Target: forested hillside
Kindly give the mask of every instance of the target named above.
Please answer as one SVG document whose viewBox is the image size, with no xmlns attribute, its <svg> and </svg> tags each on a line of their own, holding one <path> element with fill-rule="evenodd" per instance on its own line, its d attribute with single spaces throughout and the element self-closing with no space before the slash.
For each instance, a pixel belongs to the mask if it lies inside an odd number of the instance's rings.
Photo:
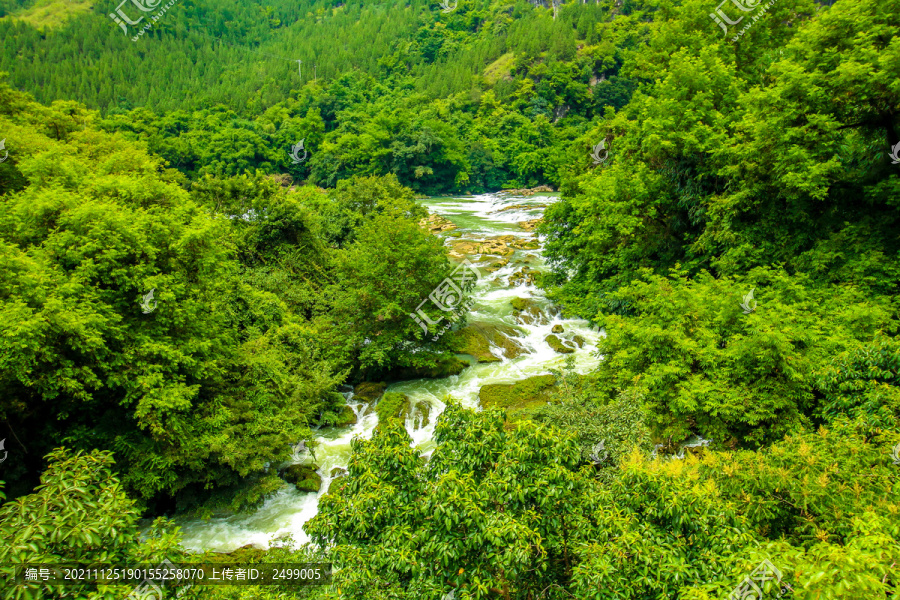
<svg viewBox="0 0 900 600">
<path fill-rule="evenodd" d="M 90 15 L 75 16 L 57 26 L 39 30 L 13 14 L 0 21 L 0 34 L 5 40 L 0 68 L 10 71 L 12 85 L 32 91 L 41 102 L 77 99 L 109 118 L 105 127 L 132 132 L 149 142 L 151 151 L 192 177 L 205 174 L 229 175 L 257 169 L 264 173 L 287 172 L 328 188 L 351 174 L 396 174 L 403 184 L 423 193 L 474 192 L 561 182 L 574 157 L 567 150 L 608 107 L 621 108 L 637 83 L 618 76 L 623 53 L 636 39 L 621 46 L 602 41 L 596 23 L 607 19 L 611 9 L 597 4 L 561 6 L 557 18 L 547 18 L 548 10 L 523 2 L 513 5 L 461 5 L 447 15 L 424 3 L 313 5 L 259 6 L 236 1 L 234 8 L 178 3 L 143 37 L 134 43 L 97 6 Z M 302 139 L 312 158 L 298 168 L 290 163 L 288 150 Z"/>
<path fill-rule="evenodd" d="M 115 5 L 51 0 L 0 1 L 0 435 L 11 458 L 1 465 L 0 563 L 209 559 L 178 547 L 179 531 L 164 518 L 141 530 L 137 518 L 254 510 L 285 487 L 274 467 L 290 459 L 291 444 L 357 420 L 340 391 L 359 384 L 456 376 L 483 358 L 459 341 L 470 342 L 465 317 L 444 338 L 409 317 L 459 260 L 422 222 L 428 213 L 416 198 L 548 185 L 562 192 L 537 225 L 550 264 L 546 273 L 522 271 L 547 292 L 561 313 L 603 328 L 589 373 L 552 368 L 524 409 L 512 419 L 516 391 L 536 389 L 536 377 L 503 388 L 505 403 L 475 410 L 450 397 L 435 420 L 433 449 L 415 445 L 398 394 L 374 400 L 379 422 L 370 439 L 353 440 L 347 471 L 321 495 L 316 516 L 304 525 L 313 544 L 292 550 L 287 542 L 234 554 L 255 562 L 331 561 L 339 568 L 333 586 L 281 589 L 196 586 L 181 597 L 188 599 L 896 599 L 900 585 L 900 0 L 734 2 L 721 10 L 742 23 L 718 25 L 709 0 L 600 0 L 592 3 L 460 2 L 454 8 L 412 0 L 386 3 L 180 0 L 135 42 L 108 15 Z M 72 593 L 84 598 L 125 598 L 124 586 L 87 586 Z M 54 598 L 59 590 L 6 586 L 4 598 Z M 766 559 L 780 576 L 758 584 L 745 579 Z"/>
</svg>

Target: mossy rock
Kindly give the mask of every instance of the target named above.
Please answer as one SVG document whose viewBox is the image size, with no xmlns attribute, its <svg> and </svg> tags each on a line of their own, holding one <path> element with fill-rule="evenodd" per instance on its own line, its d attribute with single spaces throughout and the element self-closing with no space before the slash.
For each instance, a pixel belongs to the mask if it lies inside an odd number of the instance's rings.
<svg viewBox="0 0 900 600">
<path fill-rule="evenodd" d="M 404 394 L 393 392 L 387 392 L 381 398 L 375 408 L 375 410 L 380 422 L 385 422 L 392 418 L 399 418 L 405 420 L 409 410 L 409 398 Z"/>
<path fill-rule="evenodd" d="M 294 484 L 297 489 L 302 492 L 318 492 L 321 486 L 322 480 L 318 473 L 315 465 L 295 464 L 287 467 L 279 473 L 282 479 L 289 483 Z"/>
<path fill-rule="evenodd" d="M 575 335 L 574 337 L 573 335 L 572 341 L 577 344 L 578 348 L 582 348 L 586 342 L 586 341 L 583 337 L 579 335 Z"/>
<path fill-rule="evenodd" d="M 392 370 L 385 374 L 385 378 L 391 381 L 404 381 L 414 379 L 440 379 L 460 374 L 471 363 L 454 356 L 444 356 L 438 358 L 435 365 L 430 367 L 421 366 L 397 368 Z"/>
<path fill-rule="evenodd" d="M 354 398 L 360 401 L 367 402 L 372 402 L 378 400 L 384 393 L 387 386 L 386 382 L 362 382 L 355 387 L 354 392 Z"/>
<path fill-rule="evenodd" d="M 525 348 L 514 340 L 520 336 L 521 332 L 514 327 L 507 325 L 493 325 L 484 329 L 485 332 L 490 342 L 503 349 L 505 357 L 509 359 L 516 358 L 526 352 Z"/>
<path fill-rule="evenodd" d="M 266 556 L 266 549 L 256 544 L 252 543 L 238 548 L 230 552 L 223 554 L 223 556 L 227 556 L 232 561 L 242 563 L 254 563 L 259 561 Z"/>
<path fill-rule="evenodd" d="M 510 276 L 509 281 L 509 286 L 530 285 L 535 284 L 535 278 L 538 271 L 533 270 L 526 266 L 521 268 L 519 271 Z"/>
<path fill-rule="evenodd" d="M 502 349 L 505 357 L 510 359 L 518 357 L 525 352 L 524 348 L 513 340 L 521 333 L 516 328 L 505 325 L 477 325 L 473 324 L 445 336 L 448 346 L 455 352 L 472 355 L 480 362 L 488 363 L 502 360 L 490 352 L 492 344 Z"/>
<path fill-rule="evenodd" d="M 417 413 L 422 415 L 421 421 L 417 430 L 426 427 L 430 422 L 430 415 L 431 405 L 427 402 L 420 402 L 415 404 L 412 408 L 413 416 Z"/>
<path fill-rule="evenodd" d="M 420 225 L 434 235 L 450 230 L 456 229 L 458 227 L 444 216 L 432 212 L 427 218 L 420 220 Z"/>
<path fill-rule="evenodd" d="M 336 427 L 348 427 L 357 424 L 357 417 L 355 412 L 349 406 L 345 405 L 342 410 L 337 420 L 332 425 Z"/>
<path fill-rule="evenodd" d="M 348 472 L 347 469 L 342 468 L 336 467 L 330 471 L 330 475 L 333 480 L 338 478 L 347 476 Z"/>
<path fill-rule="evenodd" d="M 448 237 L 458 238 L 462 236 L 462 232 L 457 231 L 453 231 L 446 235 L 450 236 Z"/>
<path fill-rule="evenodd" d="M 566 354 L 574 352 L 574 348 L 564 344 L 562 340 L 558 336 L 551 334 L 546 337 L 545 340 L 550 346 L 552 349 L 558 353 Z"/>
<path fill-rule="evenodd" d="M 501 359 L 493 355 L 490 351 L 490 344 L 488 340 L 479 330 L 472 326 L 468 326 L 457 331 L 449 332 L 443 338 L 448 347 L 453 351 L 457 353 L 470 355 L 476 358 L 479 363 L 501 362 Z"/>
<path fill-rule="evenodd" d="M 500 236 L 483 240 L 454 240 L 450 241 L 452 251 L 463 256 L 480 255 L 509 256 L 513 254 L 514 249 L 509 247 L 509 243 L 513 238 L 513 236 Z"/>
<path fill-rule="evenodd" d="M 557 324 L 552 327 L 552 333 L 556 334 L 563 333 L 564 329 L 562 325 L 561 324 Z"/>
<path fill-rule="evenodd" d="M 535 302 L 531 299 L 527 298 L 522 298 L 516 297 L 511 300 L 512 307 L 516 311 L 522 311 L 527 309 L 532 306 L 536 306 Z"/>
<path fill-rule="evenodd" d="M 543 324 L 549 321 L 547 315 L 541 309 L 537 303 L 533 300 L 528 298 L 515 298 L 511 301 L 513 308 L 513 315 L 519 323 L 528 325 L 535 324 Z"/>
<path fill-rule="evenodd" d="M 508 265 L 510 261 L 507 259 L 501 259 L 490 263 L 485 267 L 481 267 L 489 273 L 493 273 Z"/>
<path fill-rule="evenodd" d="M 515 422 L 529 418 L 541 407 L 549 401 L 556 383 L 554 375 L 542 375 L 524 379 L 512 384 L 489 384 L 481 387 L 479 394 L 479 399 L 483 408 L 500 408 L 506 410 L 507 420 L 505 427 L 509 429 L 515 426 Z"/>
<path fill-rule="evenodd" d="M 430 405 L 426 402 L 413 402 L 407 395 L 394 392 L 387 392 L 378 403 L 375 408 L 380 423 L 386 422 L 391 419 L 398 419 L 404 422 L 412 416 L 418 413 L 422 415 L 420 428 L 430 424 Z"/>
</svg>

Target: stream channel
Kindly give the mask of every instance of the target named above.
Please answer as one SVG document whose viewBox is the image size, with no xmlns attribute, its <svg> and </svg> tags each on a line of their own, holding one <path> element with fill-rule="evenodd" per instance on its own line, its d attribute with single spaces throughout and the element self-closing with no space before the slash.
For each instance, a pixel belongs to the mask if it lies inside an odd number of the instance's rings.
<svg viewBox="0 0 900 600">
<path fill-rule="evenodd" d="M 420 413 L 413 411 L 405 424 L 415 447 L 427 455 L 434 449 L 433 434 L 435 421 L 445 406 L 441 399 L 451 396 L 469 407 L 479 407 L 479 389 L 486 384 L 508 384 L 563 368 L 567 356 L 574 357 L 576 372 L 585 373 L 597 365 L 596 343 L 600 333 L 590 327 L 587 321 L 561 318 L 541 290 L 520 275 L 524 267 L 539 271 L 547 269 L 538 243 L 527 249 L 517 249 L 503 257 L 509 263 L 502 267 L 501 256 L 469 253 L 464 256 L 479 269 L 481 276 L 471 296 L 475 302 L 468 315 L 468 323 L 486 326 L 513 326 L 520 332 L 514 341 L 524 352 L 510 360 L 502 348 L 492 345 L 491 352 L 501 361 L 476 363 L 457 375 L 441 379 L 422 379 L 392 383 L 386 390 L 406 394 L 413 403 L 428 403 L 430 419 L 423 427 Z M 297 544 L 309 541 L 302 526 L 316 514 L 320 497 L 327 493 L 333 468 L 347 468 L 351 451 L 350 442 L 356 436 L 365 439 L 371 438 L 378 419 L 371 406 L 354 400 L 352 391 L 344 393 L 357 416 L 357 424 L 343 428 L 322 428 L 315 432 L 315 462 L 323 482 L 318 493 L 304 493 L 287 484 L 255 511 L 208 519 L 179 520 L 183 535 L 183 546 L 190 550 L 229 552 L 249 544 L 266 549 L 276 537 L 290 533 Z M 512 246 L 535 241 L 537 236 L 526 229 L 532 220 L 541 217 L 544 207 L 557 200 L 557 194 L 537 194 L 528 198 L 498 193 L 456 198 L 431 198 L 419 200 L 429 211 L 447 218 L 457 228 L 439 233 L 451 247 L 462 248 L 460 244 L 505 236 L 515 236 Z M 570 340 L 579 335 L 585 341 L 570 354 L 558 354 L 545 340 L 555 325 L 562 325 L 565 332 L 560 338 Z M 511 301 L 516 298 L 530 298 L 542 311 L 536 319 L 516 319 Z M 294 457 L 295 462 L 312 463 L 313 459 L 307 450 Z"/>
</svg>

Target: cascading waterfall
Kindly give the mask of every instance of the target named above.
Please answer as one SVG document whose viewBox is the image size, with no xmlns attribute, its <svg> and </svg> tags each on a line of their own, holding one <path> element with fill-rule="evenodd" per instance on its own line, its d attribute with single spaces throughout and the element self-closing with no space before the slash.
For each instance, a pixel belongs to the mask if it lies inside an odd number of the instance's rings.
<svg viewBox="0 0 900 600">
<path fill-rule="evenodd" d="M 523 266 L 536 270 L 545 268 L 540 248 L 516 250 L 504 265 L 496 255 L 466 255 L 467 259 L 478 267 L 482 276 L 472 294 L 474 304 L 468 315 L 469 322 L 516 332 L 517 337 L 509 338 L 524 350 L 520 356 L 510 360 L 498 344 L 491 343 L 491 352 L 501 361 L 474 364 L 458 375 L 440 379 L 397 382 L 388 387 L 388 391 L 402 393 L 410 397 L 411 405 L 405 424 L 414 446 L 427 456 L 434 448 L 433 437 L 435 422 L 445 407 L 444 400 L 450 396 L 473 408 L 479 406 L 478 395 L 481 387 L 488 384 L 509 383 L 562 368 L 568 356 L 573 358 L 577 372 L 585 372 L 593 368 L 599 360 L 594 351 L 599 333 L 582 320 L 562 319 L 542 291 L 521 274 Z M 292 485 L 287 485 L 269 499 L 256 512 L 201 519 L 182 520 L 183 544 L 188 549 L 228 552 L 248 544 L 266 548 L 275 537 L 290 533 L 297 543 L 309 540 L 301 527 L 316 514 L 320 497 L 326 493 L 337 469 L 346 469 L 350 456 L 350 442 L 356 436 L 369 440 L 379 419 L 369 403 L 357 401 L 351 392 L 344 392 L 347 403 L 357 416 L 357 424 L 346 428 L 322 428 L 316 432 L 315 461 L 308 450 L 295 454 L 293 463 L 316 463 L 323 484 L 317 493 L 301 493 Z M 421 201 L 433 212 L 447 218 L 457 226 L 458 237 L 448 238 L 459 242 L 484 240 L 493 236 L 510 235 L 523 239 L 532 239 L 532 234 L 519 225 L 540 217 L 544 207 L 555 200 L 554 195 L 538 195 L 527 198 L 487 194 L 465 198 L 434 198 Z M 561 324 L 569 337 L 580 336 L 585 342 L 568 355 L 558 353 L 544 340 Z M 514 317 L 511 301 L 516 298 L 528 299 L 541 310 L 540 318 L 525 324 Z M 425 404 L 428 409 L 427 423 L 422 408 Z"/>
<path fill-rule="evenodd" d="M 369 408 L 369 404 L 365 403 L 358 403 L 352 402 L 352 393 L 346 396 L 348 406 L 353 410 L 358 422 L 363 419 L 366 415 Z"/>
</svg>

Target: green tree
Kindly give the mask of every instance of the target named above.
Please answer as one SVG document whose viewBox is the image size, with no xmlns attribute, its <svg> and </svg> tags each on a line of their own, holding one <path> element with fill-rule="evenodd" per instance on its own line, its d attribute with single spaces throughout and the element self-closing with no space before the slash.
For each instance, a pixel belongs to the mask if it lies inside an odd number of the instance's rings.
<svg viewBox="0 0 900 600">
<path fill-rule="evenodd" d="M 599 316 L 608 331 L 597 347 L 605 359 L 596 372 L 600 397 L 611 397 L 619 390 L 633 389 L 643 394 L 656 436 L 678 443 L 694 432 L 724 445 L 771 443 L 802 425 L 812 423 L 821 409 L 816 373 L 827 359 L 875 338 L 879 331 L 897 328 L 889 301 L 869 298 L 854 288 L 816 287 L 799 274 L 792 277 L 778 270 L 756 269 L 745 280 L 715 279 L 706 272 L 689 279 L 684 272 L 673 272 L 670 278 L 647 274 L 609 297 L 624 308 L 622 315 Z M 755 297 L 747 306 L 755 311 L 746 315 L 741 300 L 753 288 Z"/>
<path fill-rule="evenodd" d="M 13 565 L 95 562 L 122 565 L 157 563 L 166 558 L 176 561 L 184 554 L 178 546 L 178 532 L 170 529 L 162 518 L 156 521 L 148 532 L 144 542 L 138 524 L 139 512 L 111 471 L 115 463 L 110 453 L 97 451 L 87 454 L 59 448 L 47 455 L 48 467 L 34 493 L 6 503 L 0 509 L 0 528 L 4 541 L 0 554 L 5 579 L 13 579 Z M 11 585 L 7 583 L 2 591 L 3 598 L 28 600 L 46 598 L 69 594 L 97 599 L 114 599 L 123 597 L 123 586 L 99 585 L 57 586 L 42 586 L 38 584 Z"/>
</svg>

